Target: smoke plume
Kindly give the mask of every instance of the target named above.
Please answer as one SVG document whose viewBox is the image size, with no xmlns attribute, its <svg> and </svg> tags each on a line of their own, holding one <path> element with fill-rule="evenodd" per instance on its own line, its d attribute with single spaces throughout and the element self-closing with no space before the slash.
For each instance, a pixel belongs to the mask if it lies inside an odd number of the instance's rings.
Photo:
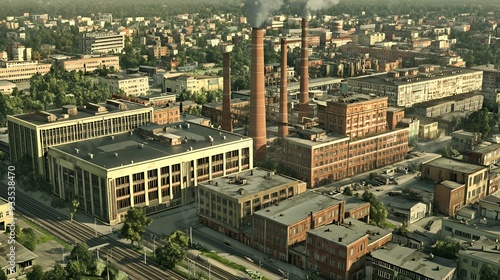
<svg viewBox="0 0 500 280">
<path fill-rule="evenodd" d="M 339 0 L 306 0 L 305 5 L 303 12 L 303 17 L 307 18 L 310 14 L 310 12 L 321 10 L 332 6 L 338 4 Z"/>
<path fill-rule="evenodd" d="M 270 16 L 272 12 L 279 10 L 283 4 L 283 0 L 248 0 L 245 4 L 247 11 L 247 18 L 252 27 L 260 28 L 266 19 L 266 18 Z"/>
</svg>

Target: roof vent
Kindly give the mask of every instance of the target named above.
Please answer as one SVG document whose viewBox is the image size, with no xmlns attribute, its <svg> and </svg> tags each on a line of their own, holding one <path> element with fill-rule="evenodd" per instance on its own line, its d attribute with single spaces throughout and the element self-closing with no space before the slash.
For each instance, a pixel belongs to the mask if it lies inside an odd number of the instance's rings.
<svg viewBox="0 0 500 280">
<path fill-rule="evenodd" d="M 278 216 L 283 217 L 285 215 L 282 213 Z"/>
<path fill-rule="evenodd" d="M 331 229 L 329 228 L 324 230 L 326 231 L 324 232 L 331 232 Z"/>
<path fill-rule="evenodd" d="M 342 242 L 343 240 L 342 236 L 341 238 L 340 236 L 338 239 L 338 242 Z"/>
<path fill-rule="evenodd" d="M 225 140 L 226 140 L 226 136 L 222 136 L 222 139 Z"/>
<path fill-rule="evenodd" d="M 144 144 L 142 143 L 141 143 L 137 146 L 141 149 L 145 148 L 144 147 Z"/>
<path fill-rule="evenodd" d="M 115 140 L 115 136 L 111 136 L 111 140 Z"/>
<path fill-rule="evenodd" d="M 116 151 L 114 154 L 115 157 L 118 157 L 118 153 Z"/>
<path fill-rule="evenodd" d="M 132 160 L 129 162 L 132 164 L 135 162 Z"/>
<path fill-rule="evenodd" d="M 129 135 L 133 135 L 133 131 L 129 131 Z"/>
<path fill-rule="evenodd" d="M 94 155 L 92 153 L 88 153 L 89 158 L 92 159 L 93 159 Z"/>
<path fill-rule="evenodd" d="M 80 150 L 77 148 L 75 148 L 75 151 L 78 155 Z"/>
</svg>

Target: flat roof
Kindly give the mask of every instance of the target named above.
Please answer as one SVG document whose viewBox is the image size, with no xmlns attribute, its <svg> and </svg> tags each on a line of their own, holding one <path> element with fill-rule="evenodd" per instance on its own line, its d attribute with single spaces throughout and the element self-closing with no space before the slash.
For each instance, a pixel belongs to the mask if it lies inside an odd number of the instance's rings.
<svg viewBox="0 0 500 280">
<path fill-rule="evenodd" d="M 466 249 L 460 250 L 459 255 L 463 254 L 477 257 L 491 263 L 497 263 L 500 261 L 500 257 L 499 250 L 495 249 L 498 245 L 498 243 L 492 240 L 487 239 L 486 237 L 482 236 L 479 240 L 475 240 L 472 244 L 468 242 Z"/>
<path fill-rule="evenodd" d="M 252 196 L 255 194 L 281 186 L 296 182 L 305 184 L 305 182 L 289 177 L 277 174 L 270 173 L 270 171 L 257 168 L 256 169 L 244 171 L 236 174 L 211 180 L 211 184 L 207 182 L 198 184 L 215 192 L 228 196 L 232 196 L 236 199 Z M 242 180 L 246 180 L 246 183 L 242 184 Z M 244 190 L 244 194 L 241 194 L 240 190 Z"/>
<path fill-rule="evenodd" d="M 345 223 L 340 225 L 332 224 L 309 230 L 308 234 L 314 235 L 331 241 L 331 242 L 345 246 L 347 246 L 353 243 L 366 236 L 368 236 L 369 243 L 372 243 L 390 234 L 391 233 L 387 230 L 359 221 L 355 219 L 348 218 L 343 222 Z"/>
<path fill-rule="evenodd" d="M 371 83 L 394 86 L 404 85 L 423 82 L 442 79 L 444 78 L 477 72 L 480 70 L 467 69 L 467 68 L 447 66 L 445 67 L 440 67 L 434 66 L 434 71 L 426 73 L 420 72 L 416 75 L 412 75 L 404 76 L 396 78 L 390 76 L 386 73 L 377 74 L 347 79 L 347 82 L 354 81 L 366 82 Z M 418 66 L 413 68 L 408 68 L 408 70 L 418 70 Z"/>
<path fill-rule="evenodd" d="M 486 167 L 481 165 L 477 165 L 460 161 L 448 158 L 441 158 L 443 157 L 435 159 L 423 164 L 423 165 L 428 166 L 447 169 L 450 170 L 454 170 L 469 174 L 472 173 L 488 168 Z"/>
<path fill-rule="evenodd" d="M 112 136 L 108 136 L 50 147 L 49 150 L 54 150 L 67 153 L 79 159 L 105 168 L 110 169 L 134 163 L 139 163 L 172 156 L 196 152 L 201 149 L 210 148 L 213 146 L 220 146 L 227 145 L 229 152 L 231 143 L 242 140 L 249 140 L 250 138 L 236 134 L 223 131 L 190 122 L 188 129 L 186 124 L 180 122 L 162 126 L 153 124 L 137 129 L 132 133 L 124 133 Z M 171 134 L 177 138 L 182 138 L 181 143 L 173 146 L 153 140 L 140 137 L 138 131 L 141 129 L 147 131 L 162 129 L 161 135 L 166 134 Z M 208 141 L 208 136 L 212 136 L 213 142 Z M 93 155 L 92 160 L 89 154 Z"/>
<path fill-rule="evenodd" d="M 446 187 L 450 189 L 456 189 L 461 187 L 465 184 L 461 184 L 453 181 L 445 180 L 447 181 L 443 181 L 439 184 L 441 184 Z"/>
<path fill-rule="evenodd" d="M 425 102 L 414 104 L 413 107 L 422 107 L 426 108 L 438 105 L 449 102 L 461 101 L 472 98 L 477 96 L 481 96 L 484 97 L 481 93 L 477 91 L 473 91 L 473 92 L 464 93 L 446 97 L 438 99 L 430 100 Z"/>
<path fill-rule="evenodd" d="M 291 225 L 305 219 L 312 212 L 314 213 L 342 203 L 342 201 L 334 198 L 311 191 L 307 191 L 307 192 L 287 199 L 265 209 L 257 211 L 254 214 L 274 221 L 284 225 Z"/>
<path fill-rule="evenodd" d="M 21 244 L 18 242 L 16 242 L 16 253 L 15 262 L 17 263 L 21 263 L 38 258 L 38 256 L 34 253 L 27 249 Z M 0 234 L 0 242 L 3 246 L 0 246 L 0 267 L 3 268 L 7 266 L 8 266 L 7 258 L 7 254 L 10 253 L 10 246 L 7 246 L 8 239 L 8 235 L 4 233 Z"/>
<path fill-rule="evenodd" d="M 5 80 L 0 80 L 0 86 L 16 86 L 16 84 L 12 82 Z"/>
<path fill-rule="evenodd" d="M 402 268 L 409 271 L 434 279 L 443 279 L 456 269 L 456 261 L 435 256 L 432 260 L 429 255 L 420 251 L 406 247 L 400 246 L 394 243 L 388 243 L 383 247 L 371 253 L 372 257 L 385 262 Z"/>
<path fill-rule="evenodd" d="M 345 211 L 348 212 L 354 209 L 356 209 L 367 204 L 369 205 L 369 202 L 364 201 L 361 199 L 356 198 L 352 196 L 349 196 L 339 193 L 334 195 L 332 195 L 336 198 L 345 201 Z"/>
<path fill-rule="evenodd" d="M 493 151 L 500 150 L 500 143 L 495 143 L 484 141 L 480 143 L 473 149 L 475 150 L 469 150 L 470 153 L 480 153 L 478 154 L 488 153 Z"/>
<path fill-rule="evenodd" d="M 317 140 L 312 140 L 305 138 L 301 137 L 301 135 L 297 134 L 292 134 L 287 137 L 286 136 L 286 141 L 294 143 L 296 145 L 304 146 L 308 147 L 321 146 L 325 144 L 338 142 L 347 141 L 350 139 L 348 136 L 343 136 L 339 134 L 327 134 L 322 137 L 317 138 Z"/>
<path fill-rule="evenodd" d="M 498 191 L 494 193 L 489 195 L 484 198 L 480 199 L 480 201 L 490 202 L 490 203 L 498 205 L 500 204 L 500 191 L 499 193 Z"/>
<path fill-rule="evenodd" d="M 54 122 L 48 122 L 46 116 L 43 116 L 36 112 L 27 113 L 13 116 L 12 117 L 25 121 L 35 125 L 51 125 L 55 123 L 60 123 L 72 121 L 76 120 L 80 120 L 91 117 L 102 116 L 107 116 L 111 114 L 119 115 L 125 112 L 136 110 L 145 110 L 143 109 L 151 110 L 146 106 L 141 104 L 119 99 L 121 100 L 112 100 L 115 101 L 120 102 L 126 105 L 128 109 L 126 110 L 121 110 L 113 106 L 106 106 L 106 103 L 102 103 L 96 104 L 106 107 L 108 113 L 100 113 L 96 114 L 96 112 L 88 110 L 82 107 L 78 107 L 78 112 L 76 116 L 70 116 L 66 119 L 61 119 Z M 66 112 L 61 108 L 56 109 L 43 111 L 52 114 L 59 118 Z"/>
<path fill-rule="evenodd" d="M 403 197 L 401 197 L 395 196 L 397 197 L 392 197 L 386 204 L 386 208 L 392 207 L 390 208 L 396 208 L 405 210 L 409 210 L 413 207 L 418 204 L 421 204 L 426 205 L 420 201 L 418 201 L 407 199 Z"/>
<path fill-rule="evenodd" d="M 488 64 L 484 65 L 480 65 L 472 67 L 471 68 L 471 69 L 484 71 L 489 72 L 500 72 L 500 68 L 496 68 L 495 65 L 496 64 Z"/>
</svg>

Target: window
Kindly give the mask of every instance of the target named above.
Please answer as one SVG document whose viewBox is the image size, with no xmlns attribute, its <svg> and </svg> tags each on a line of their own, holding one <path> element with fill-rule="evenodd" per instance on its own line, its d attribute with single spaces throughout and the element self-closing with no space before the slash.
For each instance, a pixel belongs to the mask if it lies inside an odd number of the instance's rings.
<svg viewBox="0 0 500 280">
<path fill-rule="evenodd" d="M 472 261 L 472 266 L 474 267 L 478 267 L 478 262 L 476 261 Z"/>
</svg>

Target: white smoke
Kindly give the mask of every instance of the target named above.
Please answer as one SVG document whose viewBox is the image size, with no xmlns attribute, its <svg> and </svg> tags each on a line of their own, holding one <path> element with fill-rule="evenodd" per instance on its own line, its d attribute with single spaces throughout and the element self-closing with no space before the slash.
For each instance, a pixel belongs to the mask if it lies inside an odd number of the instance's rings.
<svg viewBox="0 0 500 280">
<path fill-rule="evenodd" d="M 310 14 L 310 12 L 321 10 L 335 5 L 339 3 L 339 0 L 306 0 L 305 5 L 303 12 L 303 17 L 307 18 Z"/>
<path fill-rule="evenodd" d="M 247 0 L 245 4 L 247 11 L 247 19 L 252 26 L 253 27 L 261 27 L 265 20 L 270 16 L 272 12 L 279 10 L 283 4 L 283 0 Z"/>
</svg>

